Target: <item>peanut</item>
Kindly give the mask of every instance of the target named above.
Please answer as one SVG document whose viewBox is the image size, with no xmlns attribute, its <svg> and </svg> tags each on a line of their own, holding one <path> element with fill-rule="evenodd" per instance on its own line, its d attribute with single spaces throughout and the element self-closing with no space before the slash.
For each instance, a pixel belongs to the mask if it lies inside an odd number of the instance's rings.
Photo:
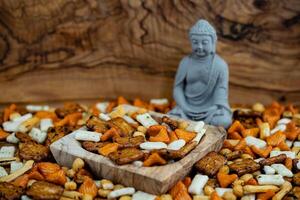
<svg viewBox="0 0 300 200">
<path fill-rule="evenodd" d="M 116 186 L 115 184 L 113 190 L 116 190 L 124 188 L 124 186 L 120 184 L 116 184 Z"/>
<path fill-rule="evenodd" d="M 108 194 L 113 190 L 99 189 L 98 192 L 98 194 L 100 197 L 107 198 Z"/>
<path fill-rule="evenodd" d="M 230 171 L 228 166 L 226 165 L 222 166 L 219 170 L 219 173 L 229 174 L 229 170 Z"/>
<path fill-rule="evenodd" d="M 252 178 L 253 178 L 253 175 L 251 174 L 246 174 L 240 177 L 240 179 L 244 181 L 245 182 L 246 182 Z"/>
<path fill-rule="evenodd" d="M 64 185 L 65 189 L 68 190 L 73 191 L 71 190 L 76 190 L 77 186 L 76 182 L 72 181 L 68 182 L 67 181 Z"/>
<path fill-rule="evenodd" d="M 160 196 L 160 200 L 172 200 L 172 196 L 169 194 L 165 194 Z"/>
<path fill-rule="evenodd" d="M 234 194 L 233 192 L 228 191 L 224 193 L 222 197 L 223 197 L 224 200 L 236 200 L 237 198 Z"/>
<path fill-rule="evenodd" d="M 93 200 L 93 196 L 92 196 L 88 194 L 83 194 L 82 199 L 83 200 Z"/>
<path fill-rule="evenodd" d="M 132 200 L 132 197 L 125 195 L 127 196 L 123 196 L 118 199 L 120 200 Z M 163 200 L 163 199 L 162 198 L 162 200 Z"/>
<path fill-rule="evenodd" d="M 230 153 L 231 153 L 233 152 L 229 149 L 227 148 L 223 148 L 225 149 L 222 149 L 219 153 L 225 156 L 226 155 Z"/>
<path fill-rule="evenodd" d="M 143 126 L 138 126 L 137 129 L 137 131 L 141 132 L 145 134 L 147 132 L 147 128 Z"/>
<path fill-rule="evenodd" d="M 188 122 L 184 121 L 180 121 L 182 122 L 179 122 L 179 127 L 177 128 L 185 130 L 189 125 Z"/>
<path fill-rule="evenodd" d="M 66 174 L 69 178 L 73 178 L 74 177 L 76 173 L 73 169 L 69 169 Z"/>
<path fill-rule="evenodd" d="M 214 188 L 208 185 L 207 184 L 204 188 L 204 194 L 208 196 L 209 196 L 214 192 L 215 192 Z"/>
<path fill-rule="evenodd" d="M 243 159 L 247 159 L 248 158 L 253 159 L 253 157 L 251 155 L 247 154 L 242 154 L 241 157 Z"/>
<path fill-rule="evenodd" d="M 265 108 L 263 104 L 259 103 L 256 103 L 252 106 L 252 110 L 258 112 L 264 112 Z"/>
<path fill-rule="evenodd" d="M 84 161 L 80 158 L 76 158 L 73 163 L 72 165 L 72 169 L 76 172 L 84 167 Z"/>
<path fill-rule="evenodd" d="M 242 197 L 243 195 L 243 187 L 240 185 L 234 185 L 233 188 L 233 193 L 238 197 Z"/>
<path fill-rule="evenodd" d="M 144 133 L 139 131 L 135 131 L 133 134 L 133 137 L 142 136 L 145 138 L 145 134 Z"/>
<path fill-rule="evenodd" d="M 105 179 L 102 179 L 101 181 L 101 185 L 103 189 L 108 190 L 112 190 L 114 187 L 113 183 L 109 180 Z"/>
</svg>

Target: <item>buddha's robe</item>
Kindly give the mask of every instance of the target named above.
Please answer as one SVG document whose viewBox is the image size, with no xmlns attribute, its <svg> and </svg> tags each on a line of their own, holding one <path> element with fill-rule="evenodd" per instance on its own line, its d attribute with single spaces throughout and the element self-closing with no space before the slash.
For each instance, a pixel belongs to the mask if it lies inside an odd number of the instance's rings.
<svg viewBox="0 0 300 200">
<path fill-rule="evenodd" d="M 174 109 L 169 112 L 169 114 L 178 116 L 182 118 L 190 119 L 195 121 L 199 121 L 201 120 L 209 124 L 226 127 L 230 126 L 231 122 L 232 113 L 229 106 L 228 101 L 228 80 L 229 76 L 228 69 L 226 62 L 221 58 L 217 55 L 212 57 L 211 66 L 208 71 L 202 70 L 199 76 L 200 78 L 206 75 L 208 80 L 206 84 L 198 84 L 197 87 L 192 86 L 192 89 L 188 88 L 189 80 L 187 80 L 188 70 L 192 70 L 191 65 L 197 65 L 190 56 L 183 58 L 178 68 L 175 79 L 173 94 L 175 100 L 177 105 Z M 195 73 L 192 71 L 188 73 Z"/>
</svg>

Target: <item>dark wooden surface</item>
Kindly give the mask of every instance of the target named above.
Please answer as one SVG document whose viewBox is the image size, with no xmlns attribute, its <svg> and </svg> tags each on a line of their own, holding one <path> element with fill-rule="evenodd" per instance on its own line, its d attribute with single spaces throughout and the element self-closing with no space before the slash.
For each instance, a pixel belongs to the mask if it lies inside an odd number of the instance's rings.
<svg viewBox="0 0 300 200">
<path fill-rule="evenodd" d="M 231 103 L 252 103 L 258 101 L 267 103 L 273 100 L 289 101 L 300 104 L 300 0 L 211 0 L 143 0 L 111 0 L 107 1 L 87 0 L 0 0 L 0 103 L 17 102 L 36 102 L 107 98 L 113 98 L 119 95 L 123 95 L 130 99 L 139 96 L 145 99 L 157 97 L 171 97 L 173 79 L 179 61 L 182 57 L 190 52 L 187 30 L 200 18 L 204 18 L 211 22 L 217 29 L 219 39 L 217 51 L 230 65 L 230 97 Z"/>
</svg>

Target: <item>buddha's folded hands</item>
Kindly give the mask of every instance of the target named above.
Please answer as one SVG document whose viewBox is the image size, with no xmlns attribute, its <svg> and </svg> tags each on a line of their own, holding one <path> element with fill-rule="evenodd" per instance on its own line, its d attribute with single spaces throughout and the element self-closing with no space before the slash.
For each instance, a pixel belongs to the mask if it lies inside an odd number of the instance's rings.
<svg viewBox="0 0 300 200">
<path fill-rule="evenodd" d="M 192 116 L 193 115 L 197 115 L 209 112 L 214 112 L 218 110 L 218 106 L 216 105 L 215 105 L 208 107 L 209 108 L 202 110 L 204 111 L 199 112 L 195 112 L 195 110 L 189 108 L 189 109 L 188 113 Z"/>
</svg>

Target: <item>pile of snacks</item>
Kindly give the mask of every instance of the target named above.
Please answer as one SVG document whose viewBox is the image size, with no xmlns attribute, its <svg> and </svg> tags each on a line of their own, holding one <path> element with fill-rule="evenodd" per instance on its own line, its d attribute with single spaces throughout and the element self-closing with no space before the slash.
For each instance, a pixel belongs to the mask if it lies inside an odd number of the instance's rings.
<svg viewBox="0 0 300 200">
<path fill-rule="evenodd" d="M 148 140 L 159 135 L 162 129 L 162 125 L 167 128 L 167 135 L 171 141 L 170 133 L 177 129 L 186 131 L 187 125 L 177 123 L 167 118 L 160 120 L 152 118 L 160 123 L 154 126 L 160 127 L 154 136 L 148 133 L 151 128 L 137 120 L 140 124 L 132 125 L 138 115 L 145 114 L 145 109 L 166 113 L 174 106 L 166 100 L 154 99 L 149 104 L 138 99 L 131 103 L 144 109 L 135 114 L 130 112 L 118 117 L 123 107 L 113 108 L 123 104 L 129 104 L 125 98 L 119 97 L 117 101 L 106 103 L 97 103 L 89 108 L 75 103 L 67 103 L 61 108 L 53 109 L 47 106 L 17 106 L 13 104 L 5 108 L 0 114 L 0 199 L 20 199 L 24 200 L 37 199 L 59 199 L 63 200 L 78 199 L 88 200 L 93 199 L 146 200 L 221 200 L 252 200 L 256 199 L 263 200 L 285 200 L 300 199 L 300 127 L 300 116 L 297 109 L 293 105 L 283 106 L 275 102 L 266 108 L 261 104 L 256 104 L 251 108 L 237 108 L 233 114 L 234 122 L 228 130 L 228 136 L 220 152 L 211 152 L 196 163 L 193 170 L 188 176 L 176 183 L 167 194 L 157 196 L 138 191 L 131 187 L 126 187 L 105 179 L 99 180 L 92 175 L 82 159 L 76 158 L 71 169 L 56 164 L 49 150 L 49 145 L 64 136 L 76 130 L 83 130 L 84 126 L 90 131 L 104 133 L 97 141 L 87 141 L 81 143 L 85 148 L 97 153 L 103 143 L 112 144 L 117 143 L 117 138 L 124 144 L 124 148 L 135 148 L 134 153 L 141 150 L 135 146 L 140 143 L 139 137 Z M 162 155 L 158 152 L 149 153 L 145 158 L 149 159 L 151 155 Z M 131 133 L 132 138 L 128 139 L 120 133 Z M 106 131 L 98 123 L 100 118 L 105 125 Z M 123 160 L 118 156 L 115 162 L 123 164 Z M 133 153 L 126 150 L 125 157 Z M 139 136 L 132 136 L 137 132 L 141 132 Z M 147 166 L 147 159 L 142 163 Z M 108 138 L 101 141 L 106 134 Z M 127 122 L 130 116 L 133 121 Z M 147 127 L 142 130 L 141 125 Z M 119 133 L 118 128 L 124 130 Z M 113 137 L 118 133 L 120 137 Z M 127 129 L 129 124 L 132 129 Z M 141 137 L 141 133 L 146 135 Z"/>
<path fill-rule="evenodd" d="M 134 111 L 125 112 L 124 107 L 121 104 L 109 113 L 101 113 L 97 116 L 92 115 L 86 122 L 86 126 L 80 129 L 75 131 L 75 139 L 82 141 L 82 147 L 89 151 L 100 154 L 109 158 L 117 164 L 120 165 L 132 163 L 137 166 L 143 166 L 147 167 L 166 164 L 182 158 L 185 156 L 197 146 L 205 132 L 204 126 L 204 122 L 199 122 L 195 125 L 189 124 L 185 121 L 175 121 L 166 116 L 160 117 L 150 115 L 146 109 L 142 109 Z M 97 107 L 104 107 L 100 102 Z"/>
</svg>

